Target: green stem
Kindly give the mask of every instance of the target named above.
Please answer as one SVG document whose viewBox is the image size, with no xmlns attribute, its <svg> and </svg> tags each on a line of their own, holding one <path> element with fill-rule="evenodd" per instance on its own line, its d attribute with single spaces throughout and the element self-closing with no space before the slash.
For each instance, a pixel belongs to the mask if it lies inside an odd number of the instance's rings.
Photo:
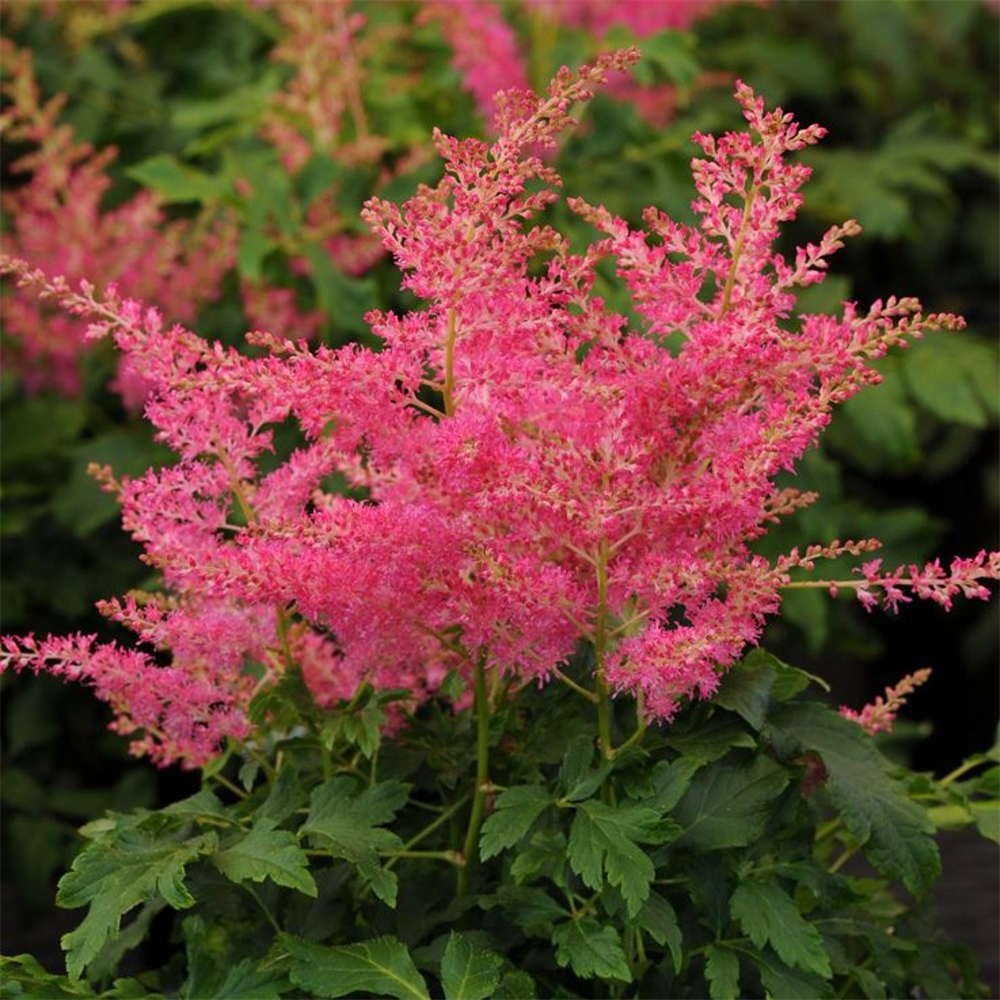
<svg viewBox="0 0 1000 1000">
<path fill-rule="evenodd" d="M 468 800 L 469 796 L 464 796 L 442 813 L 433 821 L 425 827 L 404 844 L 402 849 L 393 856 L 384 867 L 387 869 L 392 867 L 397 857 L 402 856 L 414 856 L 404 852 L 410 852 L 414 846 L 424 839 L 440 826 L 448 821 Z M 457 852 L 445 852 L 452 855 Z"/>
<path fill-rule="evenodd" d="M 597 703 L 598 740 L 602 755 L 606 759 L 611 760 L 614 755 L 611 739 L 610 720 L 610 693 L 606 678 L 605 660 L 607 645 L 607 614 L 608 580 L 607 575 L 608 547 L 606 539 L 602 539 L 598 555 L 595 561 L 597 589 L 597 604 L 593 632 Z"/>
<path fill-rule="evenodd" d="M 455 413 L 454 392 L 454 355 L 457 330 L 457 316 L 455 308 L 451 307 L 448 311 L 447 320 L 447 336 L 445 348 L 445 369 L 443 387 L 443 405 L 446 416 L 451 416 Z"/>
<path fill-rule="evenodd" d="M 969 760 L 964 762 L 938 782 L 939 788 L 946 788 L 952 784 L 957 779 L 969 771 L 983 764 L 992 763 L 990 760 Z"/>
<path fill-rule="evenodd" d="M 489 745 L 489 704 L 484 662 L 481 655 L 474 664 L 474 692 L 477 726 L 477 764 L 475 784 L 472 806 L 462 853 L 465 860 L 465 866 L 459 869 L 457 891 L 458 896 L 466 895 L 468 889 L 470 864 L 474 857 L 479 830 L 482 823 L 489 786 L 488 769 Z"/>
<path fill-rule="evenodd" d="M 381 854 L 382 857 L 389 858 L 392 862 L 402 858 L 433 860 L 441 860 L 457 866 L 463 870 L 465 866 L 465 860 L 462 855 L 455 851 L 450 850 L 440 851 L 414 851 L 400 850 Z"/>
</svg>

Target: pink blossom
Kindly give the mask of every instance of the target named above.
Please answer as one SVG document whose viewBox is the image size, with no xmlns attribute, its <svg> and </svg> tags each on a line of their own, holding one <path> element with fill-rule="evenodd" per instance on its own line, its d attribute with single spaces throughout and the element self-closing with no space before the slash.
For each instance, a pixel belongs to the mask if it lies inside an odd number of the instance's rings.
<svg viewBox="0 0 1000 1000">
<path fill-rule="evenodd" d="M 885 696 L 877 696 L 875 701 L 865 706 L 859 713 L 843 705 L 839 710 L 841 715 L 858 723 L 871 735 L 881 731 L 890 732 L 899 710 L 906 703 L 908 694 L 927 681 L 931 674 L 931 670 L 924 668 L 906 676 L 897 685 L 885 688 Z"/>
<path fill-rule="evenodd" d="M 1000 554 L 886 574 L 872 561 L 855 581 L 793 581 L 790 574 L 823 559 L 870 554 L 873 539 L 811 546 L 769 564 L 749 547 L 770 525 L 815 499 L 774 485 L 823 431 L 835 406 L 878 379 L 870 360 L 929 329 L 962 325 L 953 315 L 923 315 L 914 299 L 890 299 L 865 311 L 849 303 L 840 317 L 796 316 L 793 290 L 824 278 L 828 258 L 858 226 L 847 222 L 785 260 L 773 243 L 798 208 L 808 171 L 788 157 L 822 137 L 737 85 L 748 131 L 696 139 L 703 153 L 694 163 L 697 225 L 684 225 L 651 207 L 640 229 L 578 199 L 569 204 L 599 231 L 595 243 L 579 251 L 535 217 L 559 197 L 560 177 L 539 156 L 572 121 L 569 110 L 638 54 L 627 49 L 574 73 L 560 70 L 546 97 L 507 91 L 496 100 L 498 137 L 491 143 L 434 134 L 445 177 L 399 206 L 373 197 L 363 214 L 423 306 L 404 315 L 375 312 L 368 318 L 381 350 L 354 345 L 335 350 L 257 333 L 250 340 L 265 352 L 252 358 L 207 342 L 131 300 L 52 278 L 17 261 L 0 266 L 90 324 L 90 337 L 109 336 L 150 388 L 146 415 L 178 461 L 130 480 L 99 473 L 122 502 L 124 524 L 164 578 L 164 597 L 106 602 L 102 609 L 172 660 L 160 677 L 149 658 L 128 661 L 156 680 L 141 690 L 121 677 L 124 652 L 84 642 L 65 648 L 9 639 L 13 665 L 89 678 L 104 659 L 117 665 L 99 692 L 113 704 L 123 729 L 143 727 L 157 760 L 203 760 L 207 739 L 245 728 L 252 691 L 298 665 L 320 704 L 330 706 L 366 685 L 409 691 L 409 708 L 435 693 L 448 673 L 480 662 L 519 681 L 546 682 L 585 643 L 594 651 L 594 683 L 642 697 L 645 714 L 668 721 L 687 699 L 711 696 L 721 676 L 758 637 L 787 586 L 853 587 L 862 599 L 897 604 L 912 594 L 948 605 L 954 595 L 985 596 L 984 581 L 1000 578 Z M 632 299 L 634 326 L 593 294 L 597 265 L 609 257 Z M 273 471 L 264 472 L 275 424 L 296 422 L 303 444 Z M 207 723 L 203 700 L 174 697 L 184 685 L 216 685 L 226 727 Z M 323 484 L 334 473 L 344 478 L 349 492 L 330 493 Z"/>
<path fill-rule="evenodd" d="M 197 226 L 181 221 L 168 221 L 156 196 L 147 190 L 112 210 L 103 210 L 102 202 L 111 182 L 105 170 L 117 153 L 111 148 L 100 151 L 77 141 L 69 127 L 58 123 L 63 98 L 42 102 L 29 54 L 2 40 L 2 53 L 10 77 L 1 89 L 10 102 L 1 119 L 7 140 L 26 143 L 32 150 L 13 163 L 12 170 L 27 177 L 24 182 L 3 193 L 3 206 L 11 221 L 5 236 L 6 251 L 48 273 L 72 281 L 89 278 L 120 286 L 129 296 L 170 307 L 173 318 L 190 323 L 201 304 L 214 298 L 234 255 L 234 232 L 226 218 L 204 219 Z M 22 292 L 2 299 L 6 346 L 3 360 L 16 369 L 29 390 L 51 387 L 69 395 L 80 391 L 80 365 L 86 326 L 72 316 L 45 308 L 38 300 Z M 141 408 L 142 384 L 127 367 L 120 372 L 116 384 L 127 404 Z"/>
</svg>

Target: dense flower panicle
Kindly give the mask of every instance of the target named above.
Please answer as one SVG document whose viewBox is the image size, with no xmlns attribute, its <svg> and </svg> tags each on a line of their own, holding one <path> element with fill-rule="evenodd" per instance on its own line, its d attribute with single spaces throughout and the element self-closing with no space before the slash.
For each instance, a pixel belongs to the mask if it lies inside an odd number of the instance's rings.
<svg viewBox="0 0 1000 1000">
<path fill-rule="evenodd" d="M 99 152 L 76 140 L 70 127 L 57 123 L 63 99 L 42 102 L 29 54 L 2 40 L 5 77 L 1 92 L 11 100 L 0 121 L 6 140 L 27 143 L 33 149 L 13 163 L 12 170 L 27 176 L 27 181 L 3 193 L 3 206 L 12 221 L 5 235 L 5 250 L 48 273 L 71 281 L 99 277 L 102 282 L 118 284 L 128 296 L 169 307 L 173 318 L 191 323 L 200 305 L 216 296 L 222 276 L 233 260 L 235 231 L 222 218 L 193 225 L 180 221 L 168 222 L 155 194 L 145 190 L 116 208 L 104 211 L 101 203 L 111 183 L 105 169 L 116 154 L 111 148 Z M 18 371 L 28 388 L 52 387 L 69 394 L 79 391 L 79 364 L 85 328 L 75 317 L 43 308 L 34 297 L 20 294 L 3 298 L 4 360 Z M 127 403 L 135 404 L 141 395 L 128 369 L 119 374 L 119 387 Z"/>
<path fill-rule="evenodd" d="M 305 0 L 282 0 L 273 6 L 287 33 L 271 52 L 271 59 L 295 66 L 295 75 L 287 86 L 272 96 L 270 109 L 263 122 L 263 134 L 281 151 L 287 170 L 296 174 L 317 151 L 344 162 L 367 163 L 376 161 L 387 145 L 387 140 L 370 133 L 362 95 L 366 73 L 363 65 L 367 54 L 386 40 L 362 33 L 367 19 L 346 0 L 325 0 L 321 4 Z"/>
<path fill-rule="evenodd" d="M 520 51 L 515 33 L 505 19 L 502 5 L 491 0 L 428 0 L 424 4 L 424 16 L 439 21 L 443 36 L 454 52 L 454 65 L 461 75 L 463 86 L 473 97 L 480 113 L 487 122 L 493 121 L 495 95 L 509 89 L 527 89 L 529 85 L 526 62 Z"/>
<path fill-rule="evenodd" d="M 168 597 L 106 603 L 103 609 L 154 648 L 172 651 L 171 672 L 220 685 L 219 701 L 236 727 L 254 690 L 248 664 L 263 664 L 263 685 L 297 662 L 320 704 L 331 705 L 363 684 L 409 690 L 411 707 L 436 691 L 450 670 L 468 675 L 474 661 L 522 680 L 548 680 L 584 641 L 593 647 L 598 683 L 641 696 L 646 714 L 668 721 L 685 699 L 711 696 L 722 674 L 760 634 L 786 586 L 839 586 L 791 579 L 818 559 L 873 552 L 873 540 L 814 546 L 770 563 L 750 551 L 749 542 L 816 497 L 776 488 L 773 480 L 815 442 L 836 404 L 878 379 L 869 361 L 928 328 L 960 326 L 955 316 L 923 316 L 915 300 L 890 300 L 864 312 L 848 304 L 841 318 L 794 316 L 793 290 L 823 278 L 827 258 L 857 226 L 836 227 L 788 262 L 771 249 L 779 227 L 794 216 L 808 172 L 785 158 L 821 136 L 737 87 L 749 132 L 697 138 L 704 154 L 694 165 L 700 226 L 685 226 L 650 208 L 643 231 L 579 200 L 570 203 L 602 234 L 592 246 L 575 254 L 560 234 L 532 220 L 558 197 L 559 177 L 537 155 L 572 123 L 569 109 L 637 55 L 630 49 L 556 78 L 545 98 L 508 91 L 497 101 L 497 139 L 491 143 L 435 135 L 446 176 L 399 207 L 375 197 L 364 215 L 425 307 L 402 316 L 375 312 L 368 318 L 383 347 L 311 348 L 260 332 L 250 338 L 263 355 L 251 358 L 206 342 L 133 302 L 49 278 L 21 263 L 0 264 L 89 322 L 91 336 L 110 336 L 150 388 L 146 415 L 179 457 L 177 464 L 130 479 L 101 476 L 121 497 L 125 525 L 163 576 Z M 864 601 L 878 591 L 894 607 L 905 591 L 947 604 L 956 593 L 985 597 L 984 580 L 1000 578 L 1000 555 L 891 575 L 869 562 L 851 585 Z M 192 761 L 205 749 L 168 734 L 206 731 L 200 701 L 185 704 L 150 683 L 138 715 L 112 675 L 103 692 L 133 727 L 152 717 L 158 758 Z M 14 665 L 91 677 L 88 655 L 118 663 L 118 647 L 75 647 L 74 658 L 59 660 L 33 640 L 9 640 Z M 610 256 L 634 300 L 636 329 L 592 294 L 596 266 Z M 264 472 L 274 426 L 290 419 L 302 432 L 301 446 L 274 471 Z M 351 490 L 331 493 L 324 485 L 338 473 Z M 136 670 L 159 669 L 147 657 Z"/>
<path fill-rule="evenodd" d="M 194 663 L 158 664 L 151 656 L 136 650 L 124 649 L 112 643 L 97 643 L 94 636 L 76 635 L 36 640 L 33 634 L 18 638 L 0 637 L 0 670 L 43 670 L 52 675 L 91 686 L 98 697 L 108 702 L 117 715 L 111 728 L 121 735 L 134 737 L 130 748 L 138 755 L 147 755 L 157 764 L 181 762 L 190 767 L 205 765 L 215 756 L 226 738 L 245 739 L 251 732 L 245 713 L 235 705 L 242 694 L 242 702 L 248 702 L 253 679 L 234 675 L 211 656 Z"/>
</svg>

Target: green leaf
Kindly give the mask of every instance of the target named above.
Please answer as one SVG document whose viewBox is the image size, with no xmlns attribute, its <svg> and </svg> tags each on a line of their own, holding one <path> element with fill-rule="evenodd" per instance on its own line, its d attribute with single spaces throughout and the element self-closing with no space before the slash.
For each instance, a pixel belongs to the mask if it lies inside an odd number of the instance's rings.
<svg viewBox="0 0 1000 1000">
<path fill-rule="evenodd" d="M 793 899 L 776 884 L 747 881 L 738 886 L 730 900 L 730 911 L 759 950 L 769 943 L 785 964 L 829 978 L 832 974 L 829 958 L 824 948 L 822 938 L 816 929 L 804 919 Z"/>
<path fill-rule="evenodd" d="M 988 796 L 994 799 L 1000 797 L 1000 767 L 993 766 L 985 770 L 974 780 L 973 785 L 974 791 L 978 794 Z M 976 757 L 982 757 L 982 755 L 976 755 Z"/>
<path fill-rule="evenodd" d="M 696 724 L 686 732 L 680 731 L 668 733 L 667 741 L 670 746 L 680 752 L 684 757 L 702 764 L 710 763 L 723 757 L 736 747 L 752 748 L 757 745 L 754 737 L 739 720 L 721 713 L 717 713 L 707 720 Z"/>
<path fill-rule="evenodd" d="M 982 836 L 1000 844 L 1000 802 L 994 801 L 969 802 L 969 810 L 974 818 L 977 829 Z"/>
<path fill-rule="evenodd" d="M 693 777 L 701 765 L 699 761 L 682 757 L 672 761 L 660 761 L 654 765 L 650 774 L 653 787 L 649 802 L 662 813 L 672 810 L 683 796 L 689 787 Z"/>
<path fill-rule="evenodd" d="M 5 471 L 21 463 L 37 462 L 39 456 L 57 452 L 81 433 L 86 422 L 85 406 L 82 400 L 72 400 L 46 394 L 29 398 L 6 407 L 0 425 L 0 462 Z"/>
<path fill-rule="evenodd" d="M 23 954 L 11 957 L 0 956 L 0 980 L 3 986 L 3 996 L 18 1000 L 54 1000 L 65 997 L 94 998 L 98 996 L 88 982 L 49 972 L 31 955 Z"/>
<path fill-rule="evenodd" d="M 228 186 L 227 182 L 183 163 L 172 155 L 160 153 L 137 164 L 126 171 L 127 175 L 144 186 L 156 190 L 167 202 L 189 202 L 212 203 L 225 194 Z"/>
<path fill-rule="evenodd" d="M 480 905 L 486 910 L 498 905 L 512 921 L 530 933 L 547 933 L 552 924 L 563 919 L 569 915 L 565 907 L 550 896 L 544 889 L 532 886 L 500 885 L 495 895 L 479 897 Z"/>
<path fill-rule="evenodd" d="M 288 991 L 288 979 L 284 974 L 258 968 L 256 962 L 249 958 L 244 958 L 227 969 L 224 978 L 210 997 L 201 993 L 196 1000 L 279 1000 L 281 993 Z"/>
<path fill-rule="evenodd" d="M 721 762 L 700 771 L 695 777 L 689 790 L 674 811 L 674 818 L 684 830 L 676 841 L 676 845 L 706 851 L 746 845 L 759 837 L 772 813 L 772 804 L 790 782 L 790 773 L 766 756 L 758 756 L 747 762 Z"/>
<path fill-rule="evenodd" d="M 564 801 L 574 802 L 589 798 L 601 785 L 612 769 L 609 763 L 592 772 L 591 768 L 595 749 L 594 741 L 590 736 L 580 735 L 570 741 L 560 772 L 560 780 L 564 793 Z"/>
<path fill-rule="evenodd" d="M 737 954 L 725 946 L 711 944 L 706 947 L 705 976 L 709 986 L 710 1000 L 739 1000 L 739 960 Z"/>
<path fill-rule="evenodd" d="M 537 996 L 534 982 L 526 972 L 519 970 L 510 970 L 505 972 L 492 996 L 492 1000 L 534 1000 Z"/>
<path fill-rule="evenodd" d="M 556 961 L 562 967 L 570 966 L 574 973 L 582 978 L 618 979 L 628 983 L 633 979 L 626 961 L 619 934 L 615 928 L 606 924 L 602 926 L 593 916 L 586 916 L 561 925 L 554 930 L 552 939 L 556 946 Z"/>
<path fill-rule="evenodd" d="M 776 675 L 775 666 L 768 662 L 751 662 L 743 661 L 732 668 L 722 681 L 713 701 L 724 708 L 737 713 L 754 729 L 758 731 L 762 728 L 770 701 Z"/>
<path fill-rule="evenodd" d="M 976 428 L 986 427 L 991 419 L 996 419 L 1000 392 L 996 347 L 966 336 L 956 337 L 944 335 L 930 338 L 915 345 L 905 355 L 901 370 L 916 401 L 940 419 Z"/>
<path fill-rule="evenodd" d="M 643 806 L 626 805 L 616 808 L 595 800 L 580 803 L 573 821 L 568 846 L 568 859 L 572 868 L 590 888 L 598 890 L 603 887 L 605 873 L 609 884 L 619 887 L 631 918 L 637 914 L 648 897 L 650 884 L 655 874 L 653 863 L 636 842 L 661 843 L 670 838 L 671 832 L 654 810 Z"/>
<path fill-rule="evenodd" d="M 141 903 L 161 895 L 175 910 L 190 907 L 195 901 L 184 885 L 186 864 L 215 850 L 218 840 L 213 832 L 183 841 L 157 839 L 144 831 L 126 828 L 118 836 L 92 842 L 76 858 L 70 871 L 60 880 L 56 904 L 68 908 L 90 905 L 87 915 L 77 929 L 63 936 L 62 945 L 67 953 L 67 970 L 72 978 L 79 978 L 84 968 L 100 951 L 106 941 L 119 932 L 121 916 Z"/>
<path fill-rule="evenodd" d="M 940 872 L 939 852 L 932 837 L 933 825 L 925 809 L 908 799 L 902 789 L 887 773 L 887 764 L 868 735 L 857 725 L 820 704 L 784 705 L 770 714 L 770 733 L 774 747 L 781 758 L 812 750 L 820 754 L 827 774 L 826 785 L 832 802 L 840 812 L 846 828 L 863 847 L 867 857 L 878 870 L 889 877 L 900 878 L 909 891 L 917 895 L 926 891 Z"/>
<path fill-rule="evenodd" d="M 509 788 L 497 797 L 494 811 L 483 824 L 480 837 L 480 857 L 486 860 L 515 845 L 526 835 L 538 817 L 553 801 L 550 795 L 544 787 L 535 785 L 523 785 Z"/>
<path fill-rule="evenodd" d="M 500 970 L 504 962 L 503 958 L 490 951 L 475 946 L 468 936 L 452 931 L 441 963 L 441 976 L 445 997 L 449 1000 L 484 1000 L 492 995 L 500 980 Z"/>
<path fill-rule="evenodd" d="M 402 1000 L 428 1000 L 429 996 L 426 983 L 414 964 L 406 947 L 396 937 L 386 936 L 357 944 L 333 948 L 321 946 L 284 933 L 281 942 L 292 958 L 291 981 L 318 996 L 333 1000 L 356 991 L 371 996 L 386 996 Z"/>
<path fill-rule="evenodd" d="M 839 418 L 829 427 L 828 440 L 868 471 L 884 473 L 886 469 L 903 471 L 914 467 L 922 457 L 917 431 L 917 414 L 904 389 L 902 381 L 893 370 L 892 359 L 888 359 L 881 365 L 886 374 L 885 381 L 853 397 L 842 405 Z"/>
<path fill-rule="evenodd" d="M 767 991 L 768 996 L 776 1000 L 822 1000 L 830 995 L 830 989 L 828 984 L 814 975 L 783 965 L 768 948 L 759 952 L 747 952 L 748 956 L 760 973 L 762 983 Z"/>
<path fill-rule="evenodd" d="M 395 780 L 379 783 L 354 796 L 355 782 L 346 776 L 336 776 L 315 789 L 311 795 L 309 816 L 299 832 L 335 856 L 343 858 L 356 865 L 370 883 L 375 894 L 390 906 L 396 905 L 397 883 L 395 874 L 380 867 L 379 852 L 396 850 L 403 845 L 398 836 L 380 825 L 392 820 L 407 799 L 409 786 Z"/>
<path fill-rule="evenodd" d="M 68 477 L 54 493 L 52 500 L 52 512 L 58 522 L 68 527 L 79 537 L 85 537 L 101 525 L 118 517 L 120 509 L 116 498 L 102 490 L 88 470 L 91 464 L 110 465 L 117 477 L 140 475 L 150 468 L 162 465 L 171 458 L 171 453 L 167 448 L 152 441 L 146 428 L 116 430 L 78 443 L 72 449 L 72 467 Z"/>
<path fill-rule="evenodd" d="M 666 944 L 670 950 L 675 972 L 679 972 L 683 958 L 683 937 L 674 908 L 667 900 L 655 891 L 651 891 L 637 918 L 640 927 L 647 932 L 658 945 Z"/>
<path fill-rule="evenodd" d="M 213 857 L 214 863 L 227 878 L 238 883 L 248 879 L 259 883 L 268 877 L 277 884 L 298 890 L 311 897 L 317 897 L 317 888 L 308 866 L 308 859 L 294 835 L 288 831 L 275 829 L 276 821 L 262 817 L 247 834 L 225 844 Z"/>
</svg>

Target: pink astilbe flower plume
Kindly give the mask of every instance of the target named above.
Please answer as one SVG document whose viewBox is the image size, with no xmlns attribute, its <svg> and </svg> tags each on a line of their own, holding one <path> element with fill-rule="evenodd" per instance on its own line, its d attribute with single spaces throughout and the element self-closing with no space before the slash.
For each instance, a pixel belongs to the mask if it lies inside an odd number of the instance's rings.
<svg viewBox="0 0 1000 1000">
<path fill-rule="evenodd" d="M 843 705 L 840 709 L 841 715 L 856 722 L 870 734 L 891 731 L 899 710 L 906 703 L 908 695 L 929 679 L 932 670 L 925 668 L 903 677 L 895 686 L 886 687 L 884 697 L 880 695 L 871 703 L 858 712 Z"/>
<path fill-rule="evenodd" d="M 113 147 L 98 151 L 76 139 L 71 128 L 58 122 L 64 97 L 42 101 L 30 54 L 1 39 L 5 81 L 0 89 L 9 102 L 0 119 L 0 129 L 8 142 L 26 143 L 31 150 L 14 162 L 11 169 L 27 179 L 3 193 L 3 207 L 11 222 L 5 237 L 5 250 L 54 276 L 73 281 L 89 278 L 119 285 L 126 294 L 169 309 L 173 319 L 192 322 L 200 306 L 217 295 L 222 277 L 235 258 L 235 230 L 222 216 L 196 221 L 168 221 L 156 194 L 145 190 L 112 210 L 106 210 L 101 203 L 112 182 L 105 169 L 117 154 Z M 70 395 L 79 391 L 85 325 L 69 314 L 44 308 L 35 297 L 22 292 L 2 298 L 4 335 L 3 358 L 31 390 L 50 386 Z M 141 409 L 146 387 L 127 363 L 120 368 L 115 387 L 130 408 Z"/>
<path fill-rule="evenodd" d="M 252 691 L 297 665 L 320 704 L 331 706 L 363 684 L 410 691 L 410 708 L 434 693 L 451 670 L 470 676 L 476 663 L 524 682 L 557 679 L 581 643 L 590 645 L 595 700 L 609 691 L 638 695 L 648 717 L 668 721 L 688 699 L 711 696 L 725 670 L 754 642 L 788 586 L 848 586 L 897 604 L 903 591 L 947 603 L 956 593 L 985 597 L 984 581 L 1000 578 L 1000 557 L 982 555 L 951 567 L 887 575 L 871 563 L 851 582 L 791 580 L 818 560 L 873 552 L 872 539 L 814 546 L 770 563 L 749 548 L 770 526 L 816 498 L 774 484 L 816 440 L 837 404 L 880 378 L 869 361 L 934 327 L 958 328 L 956 316 L 922 314 L 915 299 L 888 300 L 864 311 L 848 303 L 841 317 L 795 315 L 795 288 L 823 280 L 828 258 L 858 226 L 846 222 L 787 260 L 772 249 L 781 226 L 795 216 L 809 171 L 788 158 L 823 135 L 737 86 L 748 131 L 697 139 L 703 155 L 694 162 L 697 226 L 684 225 L 651 207 L 641 230 L 578 198 L 569 204 L 600 231 L 596 242 L 577 254 L 560 233 L 533 220 L 559 196 L 560 177 L 540 158 L 610 70 L 626 70 L 638 53 L 626 49 L 573 73 L 562 69 L 544 97 L 510 90 L 497 97 L 497 138 L 491 143 L 434 134 L 445 177 L 399 206 L 374 197 L 363 213 L 423 307 L 403 315 L 375 312 L 368 319 L 382 347 L 311 348 L 259 332 L 250 339 L 267 353 L 251 358 L 211 345 L 130 301 L 47 278 L 21 262 L 1 265 L 91 323 L 91 336 L 110 336 L 152 388 L 146 414 L 179 458 L 175 465 L 129 480 L 100 475 L 121 497 L 125 523 L 164 578 L 165 597 L 108 602 L 103 609 L 170 660 L 170 671 L 217 684 L 226 720 L 246 719 Z M 112 671 L 102 692 L 130 726 L 143 726 L 160 759 L 199 763 L 211 749 L 171 733 L 219 733 L 168 693 L 139 718 Z M 67 661 L 32 640 L 8 640 L 11 666 L 94 679 L 98 656 L 119 663 L 122 651 L 78 642 Z M 631 326 L 593 294 L 596 266 L 610 257 L 631 296 L 638 324 Z M 275 425 L 292 418 L 303 433 L 303 445 L 272 472 L 261 471 Z M 347 479 L 348 492 L 330 494 L 322 485 L 333 472 Z M 140 673 L 165 669 L 147 657 L 132 665 Z"/>
</svg>

